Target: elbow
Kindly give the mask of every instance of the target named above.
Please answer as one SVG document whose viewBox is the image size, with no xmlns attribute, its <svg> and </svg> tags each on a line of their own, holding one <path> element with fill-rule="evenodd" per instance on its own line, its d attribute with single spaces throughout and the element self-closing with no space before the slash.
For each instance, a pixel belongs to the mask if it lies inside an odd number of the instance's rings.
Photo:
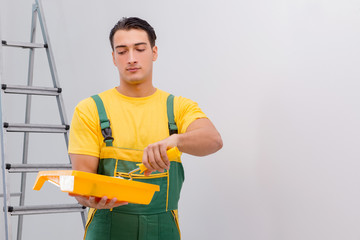
<svg viewBox="0 0 360 240">
<path fill-rule="evenodd" d="M 215 152 L 220 151 L 218 150 L 222 149 L 223 145 L 223 142 L 221 137 L 219 133 L 218 136 L 215 140 Z"/>
<path fill-rule="evenodd" d="M 221 149 L 222 149 L 223 145 L 223 142 L 221 137 L 219 133 L 215 134 L 217 135 L 213 135 L 213 137 L 209 138 L 210 142 L 208 142 L 207 147 L 208 145 L 207 152 L 202 156 L 204 156 L 215 153 Z"/>
<path fill-rule="evenodd" d="M 219 143 L 219 149 L 218 150 L 222 149 L 223 146 L 223 142 L 221 137 L 220 136 Z"/>
</svg>

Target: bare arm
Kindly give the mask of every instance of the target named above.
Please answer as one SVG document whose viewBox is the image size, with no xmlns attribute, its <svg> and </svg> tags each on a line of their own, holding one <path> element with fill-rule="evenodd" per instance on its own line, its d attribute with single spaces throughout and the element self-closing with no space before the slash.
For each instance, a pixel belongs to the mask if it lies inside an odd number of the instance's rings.
<svg viewBox="0 0 360 240">
<path fill-rule="evenodd" d="M 198 119 L 191 123 L 188 127 L 186 133 L 182 134 L 176 134 L 177 140 L 177 146 L 180 151 L 193 155 L 200 156 L 205 156 L 216 152 L 222 148 L 223 144 L 220 134 L 210 120 L 205 118 L 201 118 L 203 119 Z"/>
<path fill-rule="evenodd" d="M 72 169 L 75 170 L 93 173 L 97 173 L 98 166 L 99 162 L 99 158 L 93 156 L 87 155 L 73 154 L 69 154 L 71 159 L 72 165 Z"/>
<path fill-rule="evenodd" d="M 186 132 L 182 134 L 174 134 L 163 140 L 156 143 L 152 144 L 145 148 L 143 158 L 143 163 L 149 169 L 144 173 L 147 175 L 156 170 L 161 172 L 165 169 L 169 169 L 170 163 L 168 159 L 166 154 L 166 150 L 172 147 L 178 147 L 181 152 L 187 153 L 192 155 L 201 156 L 205 156 L 214 153 L 222 148 L 223 144 L 221 137 L 219 133 L 209 119 L 202 118 L 196 120 L 189 125 Z"/>
<path fill-rule="evenodd" d="M 127 205 L 127 202 L 118 202 L 116 198 L 110 199 L 109 199 L 105 196 L 101 198 L 99 198 L 92 196 L 88 196 L 74 195 L 70 194 L 70 195 L 75 197 L 76 199 L 81 205 L 93 208 L 100 209 L 109 209 L 123 205 Z M 73 170 L 75 170 L 93 173 L 97 173 L 97 170 L 99 162 L 99 158 L 93 156 L 85 155 L 74 154 L 70 154 L 72 165 Z"/>
</svg>

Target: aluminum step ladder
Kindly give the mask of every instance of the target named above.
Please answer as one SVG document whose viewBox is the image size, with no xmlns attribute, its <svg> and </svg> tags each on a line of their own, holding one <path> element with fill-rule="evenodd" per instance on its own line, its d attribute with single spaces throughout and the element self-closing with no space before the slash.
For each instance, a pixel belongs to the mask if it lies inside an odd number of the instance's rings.
<svg viewBox="0 0 360 240">
<path fill-rule="evenodd" d="M 23 215 L 53 213 L 76 212 L 80 212 L 84 228 L 86 220 L 85 217 L 87 212 L 86 208 L 78 204 L 39 205 L 37 206 L 24 206 L 25 199 L 26 177 L 26 173 L 36 172 L 44 170 L 52 170 L 71 169 L 70 158 L 68 164 L 28 164 L 29 133 L 59 133 L 64 134 L 66 146 L 68 148 L 68 133 L 69 127 L 65 111 L 63 99 L 61 94 L 62 90 L 59 84 L 58 77 L 54 61 L 54 58 L 45 21 L 41 0 L 35 0 L 32 10 L 32 19 L 30 43 L 14 42 L 3 40 L 0 46 L 0 55 L 2 52 L 2 47 L 9 47 L 29 49 L 28 84 L 24 86 L 18 85 L 4 84 L 2 77 L 0 68 L 0 84 L 1 82 L 0 99 L 1 148 L 2 170 L 3 192 L 2 196 L 4 200 L 5 234 L 5 240 L 12 240 L 12 235 L 11 216 L 18 216 L 17 239 L 20 240 L 22 236 L 23 219 Z M 55 96 L 56 98 L 62 125 L 36 124 L 30 124 L 31 95 Z M 3 109 L 3 94 L 26 94 L 26 102 L 25 123 L 12 123 L 4 122 Z M 35 49 L 42 49 L 46 51 L 47 56 L 54 88 L 33 86 L 34 53 Z M 9 163 L 5 156 L 6 150 L 4 144 L 5 134 L 13 132 L 24 132 L 23 153 L 22 164 L 15 164 Z M 20 192 L 16 193 L 10 193 L 9 173 L 21 173 L 21 181 Z M 41 29 L 44 43 L 35 43 L 37 20 L 38 18 Z M 11 198 L 15 196 L 19 197 L 19 206 L 11 206 Z"/>
</svg>

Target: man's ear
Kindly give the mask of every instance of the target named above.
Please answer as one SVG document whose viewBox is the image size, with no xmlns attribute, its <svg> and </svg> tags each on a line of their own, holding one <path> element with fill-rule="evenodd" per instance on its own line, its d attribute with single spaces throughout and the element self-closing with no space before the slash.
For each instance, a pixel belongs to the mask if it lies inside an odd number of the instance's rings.
<svg viewBox="0 0 360 240">
<path fill-rule="evenodd" d="M 112 54 L 113 62 L 116 67 L 115 58 L 115 52 L 113 50 Z"/>
<path fill-rule="evenodd" d="M 156 61 L 156 60 L 158 56 L 158 50 L 157 46 L 155 46 L 152 48 L 153 54 L 153 59 L 151 60 L 155 61 Z"/>
</svg>

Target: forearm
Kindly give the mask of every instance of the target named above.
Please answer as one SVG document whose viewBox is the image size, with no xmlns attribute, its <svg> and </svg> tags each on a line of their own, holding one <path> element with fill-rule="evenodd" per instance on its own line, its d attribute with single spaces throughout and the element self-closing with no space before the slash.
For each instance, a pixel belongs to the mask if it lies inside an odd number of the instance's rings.
<svg viewBox="0 0 360 240">
<path fill-rule="evenodd" d="M 177 137 L 177 146 L 181 152 L 187 153 L 192 155 L 201 156 L 205 156 L 216 152 L 221 149 L 223 145 L 222 140 L 220 135 L 216 129 L 208 119 L 198 119 L 192 124 L 188 127 L 188 131 L 182 134 L 177 134 L 176 139 Z M 201 128 L 197 128 L 200 123 L 202 126 Z"/>
</svg>

